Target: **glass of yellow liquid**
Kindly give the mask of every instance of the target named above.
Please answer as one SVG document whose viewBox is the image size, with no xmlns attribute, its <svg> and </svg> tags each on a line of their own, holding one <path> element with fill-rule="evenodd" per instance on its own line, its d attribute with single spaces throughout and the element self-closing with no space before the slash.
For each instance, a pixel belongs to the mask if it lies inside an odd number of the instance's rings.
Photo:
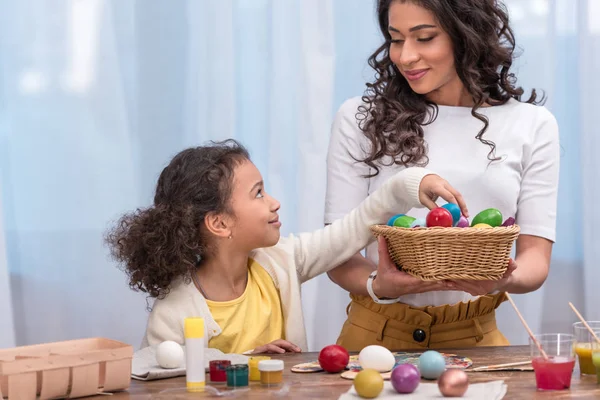
<svg viewBox="0 0 600 400">
<path fill-rule="evenodd" d="M 581 374 L 586 375 L 596 375 L 596 368 L 594 365 L 592 357 L 592 350 L 595 349 L 595 340 L 582 322 L 573 323 L 573 328 L 575 339 L 575 344 L 574 348 L 578 359 Z M 600 321 L 587 321 L 587 323 L 597 336 L 600 335 Z"/>
</svg>

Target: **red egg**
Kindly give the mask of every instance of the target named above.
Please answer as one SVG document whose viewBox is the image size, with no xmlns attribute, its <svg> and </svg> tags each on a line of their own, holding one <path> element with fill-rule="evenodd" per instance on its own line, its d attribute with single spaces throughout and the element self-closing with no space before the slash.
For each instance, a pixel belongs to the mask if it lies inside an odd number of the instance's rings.
<svg viewBox="0 0 600 400">
<path fill-rule="evenodd" d="M 324 370 L 328 372 L 335 373 L 339 372 L 345 369 L 349 361 L 349 354 L 347 350 L 343 347 L 338 345 L 328 345 L 321 350 L 319 354 L 318 361 L 320 365 Z"/>
<path fill-rule="evenodd" d="M 427 227 L 432 227 L 436 226 L 445 227 L 452 227 L 453 223 L 453 218 L 451 213 L 446 209 L 442 207 L 438 207 L 433 209 L 427 214 L 426 219 L 426 223 Z"/>
</svg>

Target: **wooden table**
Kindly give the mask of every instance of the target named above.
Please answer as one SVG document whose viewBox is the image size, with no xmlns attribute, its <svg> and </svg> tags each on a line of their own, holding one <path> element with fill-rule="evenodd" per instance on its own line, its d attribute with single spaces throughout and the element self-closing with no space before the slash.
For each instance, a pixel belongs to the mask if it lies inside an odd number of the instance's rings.
<svg viewBox="0 0 600 400">
<path fill-rule="evenodd" d="M 234 397 L 241 398 L 271 398 L 280 397 L 294 399 L 336 399 L 351 387 L 352 381 L 341 378 L 339 374 L 313 373 L 300 374 L 291 372 L 290 368 L 296 364 L 316 360 L 318 353 L 306 353 L 302 354 L 286 354 L 271 357 L 284 360 L 285 364 L 284 381 L 292 384 L 286 396 L 276 396 L 274 392 L 278 389 L 270 389 L 261 387 L 260 383 L 251 382 L 251 390 Z M 591 398 L 600 399 L 600 386 L 596 382 L 596 376 L 580 376 L 577 365 L 574 373 L 570 390 L 553 392 L 536 392 L 535 377 L 532 371 L 520 372 L 470 372 L 469 377 L 471 383 L 499 380 L 504 380 L 508 386 L 508 391 L 504 399 L 532 399 L 553 398 L 566 399 L 571 398 L 584 399 Z M 178 399 L 212 397 L 205 394 L 189 394 L 185 392 L 185 377 L 174 378 L 147 382 L 132 380 L 131 386 L 128 392 L 117 393 L 108 399 Z M 453 353 L 469 357 L 473 360 L 473 367 L 503 363 L 525 361 L 529 359 L 529 346 L 510 346 L 508 347 L 488 347 L 454 350 L 441 350 L 449 353 Z M 102 398 L 106 400 L 107 396 L 96 396 Z"/>
</svg>

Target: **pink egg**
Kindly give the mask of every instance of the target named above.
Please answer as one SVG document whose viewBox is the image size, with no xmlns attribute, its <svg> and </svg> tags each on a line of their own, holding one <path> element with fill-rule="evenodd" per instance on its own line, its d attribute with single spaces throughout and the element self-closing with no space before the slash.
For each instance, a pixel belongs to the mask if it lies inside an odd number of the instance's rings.
<svg viewBox="0 0 600 400">
<path fill-rule="evenodd" d="M 419 384 L 420 380 L 420 373 L 417 367 L 411 364 L 400 364 L 393 369 L 391 375 L 390 380 L 392 385 L 397 392 L 406 394 L 411 393 L 416 389 Z"/>
<path fill-rule="evenodd" d="M 515 224 L 515 218 L 511 217 L 508 217 L 501 225 L 505 227 L 512 226 Z"/>
<path fill-rule="evenodd" d="M 467 218 L 462 215 L 461 216 L 459 220 L 455 226 L 463 228 L 471 226 Z"/>
</svg>

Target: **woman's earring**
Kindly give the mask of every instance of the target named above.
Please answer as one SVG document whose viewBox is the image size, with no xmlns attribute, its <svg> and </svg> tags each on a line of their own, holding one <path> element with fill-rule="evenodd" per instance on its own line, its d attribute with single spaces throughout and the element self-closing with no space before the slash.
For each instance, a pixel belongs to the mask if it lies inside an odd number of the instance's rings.
<svg viewBox="0 0 600 400">
<path fill-rule="evenodd" d="M 228 239 L 232 239 L 232 235 L 230 235 L 229 234 Z"/>
</svg>

